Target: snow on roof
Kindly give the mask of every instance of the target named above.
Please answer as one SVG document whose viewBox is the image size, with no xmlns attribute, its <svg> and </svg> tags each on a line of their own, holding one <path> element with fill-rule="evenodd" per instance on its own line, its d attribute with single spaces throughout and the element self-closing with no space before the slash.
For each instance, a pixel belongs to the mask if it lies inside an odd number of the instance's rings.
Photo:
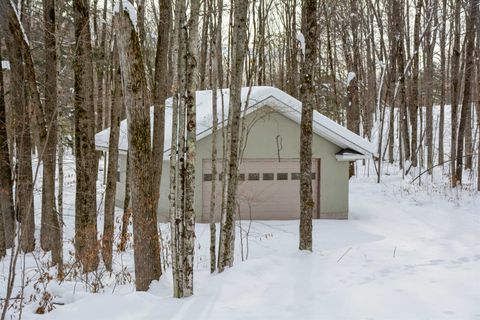
<svg viewBox="0 0 480 320">
<path fill-rule="evenodd" d="M 263 86 L 261 87 L 248 87 L 242 88 L 241 96 L 242 106 L 242 110 L 248 114 L 265 106 L 271 107 L 296 123 L 300 124 L 301 118 L 301 102 L 279 89 L 272 87 Z M 340 147 L 344 149 L 348 148 L 357 152 L 364 157 L 375 154 L 375 146 L 367 140 L 363 138 L 325 116 L 315 110 L 313 117 L 313 131 L 320 136 Z M 197 141 L 211 134 L 212 122 L 212 90 L 205 90 L 196 92 L 196 101 Z M 165 153 L 164 158 L 168 160 L 168 154 L 171 144 L 172 104 L 172 98 L 166 99 L 165 124 Z M 222 89 L 217 96 L 217 109 L 220 125 L 228 118 L 229 97 L 229 89 Z M 100 150 L 108 150 L 109 138 L 110 129 L 106 129 L 95 135 L 96 148 Z M 128 150 L 127 127 L 127 121 L 123 120 L 120 125 L 119 149 L 120 153 L 124 153 Z M 153 123 L 153 106 L 151 112 L 151 120 Z M 222 97 L 224 107 L 222 116 Z"/>
</svg>

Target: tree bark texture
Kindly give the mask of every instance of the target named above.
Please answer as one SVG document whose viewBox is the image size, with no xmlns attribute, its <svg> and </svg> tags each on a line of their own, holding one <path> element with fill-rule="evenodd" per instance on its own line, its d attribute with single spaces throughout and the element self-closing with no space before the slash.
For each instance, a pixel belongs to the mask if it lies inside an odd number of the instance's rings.
<svg viewBox="0 0 480 320">
<path fill-rule="evenodd" d="M 313 112 L 315 105 L 315 87 L 314 70 L 317 58 L 316 53 L 317 17 L 317 0 L 304 0 L 302 8 L 302 32 L 305 37 L 305 50 L 302 68 L 303 79 L 301 89 L 302 110 L 301 121 L 300 144 L 300 221 L 299 232 L 300 236 L 299 243 L 299 249 L 312 251 L 312 217 L 314 204 L 312 192 L 311 168 L 312 162 Z"/>
<path fill-rule="evenodd" d="M 122 10 L 114 16 L 116 36 L 123 87 L 124 102 L 127 107 L 129 154 L 131 169 L 131 189 L 135 269 L 136 283 L 136 290 L 141 291 L 147 291 L 152 280 L 157 280 L 161 275 L 160 252 L 158 233 L 156 208 L 154 204 L 156 195 L 152 184 L 152 155 L 150 125 L 150 108 L 148 102 L 147 82 L 142 52 L 138 36 L 133 24 L 127 12 Z"/>
<path fill-rule="evenodd" d="M 0 221 L 1 234 L 3 231 L 3 238 L 0 234 L 0 245 L 3 249 L 0 247 L 0 256 L 5 255 L 5 249 L 13 247 L 15 228 L 15 213 L 13 203 L 13 189 L 12 172 L 10 160 L 7 131 L 6 112 L 5 95 L 3 75 L 3 68 L 0 67 Z M 2 61 L 1 51 L 0 53 L 0 61 Z"/>
<path fill-rule="evenodd" d="M 465 81 L 459 126 L 458 131 L 455 180 L 457 184 L 462 184 L 464 149 L 464 143 L 465 131 L 466 126 L 471 126 L 471 123 L 467 123 L 467 114 L 470 110 L 469 105 L 471 102 L 471 95 L 472 82 L 474 75 L 474 66 L 475 36 L 475 27 L 478 11 L 479 0 L 470 0 L 468 8 L 470 14 L 467 20 L 466 31 L 465 35 L 466 39 L 466 50 L 465 55 L 466 59 L 465 64 Z M 471 152 L 470 150 L 466 150 L 467 152 Z"/>
<path fill-rule="evenodd" d="M 242 80 L 247 40 L 247 31 L 248 19 L 247 15 L 248 9 L 248 1 L 233 0 L 234 10 L 233 35 L 232 70 L 231 73 L 230 98 L 230 117 L 229 121 L 230 137 L 228 164 L 228 177 L 226 209 L 226 214 L 222 217 L 221 226 L 221 234 L 219 246 L 218 265 L 219 272 L 221 272 L 227 267 L 232 267 L 234 255 L 232 243 L 235 229 L 235 223 L 234 218 L 236 206 L 236 195 L 238 168 L 239 139 L 241 108 L 241 98 Z"/>
<path fill-rule="evenodd" d="M 123 103 L 121 75 L 120 68 L 118 64 L 118 53 L 116 45 L 114 43 L 113 80 L 113 90 L 111 108 L 110 121 L 111 125 L 110 129 L 107 174 L 107 181 L 105 195 L 104 218 L 104 226 L 102 242 L 102 256 L 105 266 L 108 271 L 112 271 L 112 256 L 115 218 L 115 200 L 117 180 L 118 160 L 118 146 L 120 127 L 120 117 Z"/>
<path fill-rule="evenodd" d="M 96 199 L 96 172 L 92 172 L 92 168 L 96 168 L 97 159 L 94 144 L 95 122 L 95 112 L 93 94 L 93 70 L 91 38 L 89 24 L 89 0 L 74 0 L 73 5 L 74 13 L 75 35 L 74 89 L 75 93 L 74 107 L 75 123 L 76 194 L 75 209 L 75 241 L 76 257 L 82 264 L 84 273 L 96 270 L 98 263 L 97 225 L 96 220 L 97 216 Z"/>
</svg>

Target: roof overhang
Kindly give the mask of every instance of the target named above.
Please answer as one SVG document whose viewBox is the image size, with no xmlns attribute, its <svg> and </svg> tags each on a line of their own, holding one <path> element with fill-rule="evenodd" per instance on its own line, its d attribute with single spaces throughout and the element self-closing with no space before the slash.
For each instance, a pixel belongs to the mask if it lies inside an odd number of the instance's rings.
<svg viewBox="0 0 480 320">
<path fill-rule="evenodd" d="M 337 153 L 336 152 L 336 157 L 337 161 L 343 162 L 350 161 L 354 161 L 364 159 L 370 159 L 372 156 L 372 154 L 363 154 L 355 151 L 351 149 L 347 148 L 348 149 L 343 149 Z"/>
</svg>

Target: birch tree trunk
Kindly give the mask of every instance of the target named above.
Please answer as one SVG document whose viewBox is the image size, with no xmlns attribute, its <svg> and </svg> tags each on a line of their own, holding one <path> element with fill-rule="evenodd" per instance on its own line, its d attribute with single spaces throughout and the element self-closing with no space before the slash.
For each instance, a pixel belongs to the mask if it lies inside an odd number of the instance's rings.
<svg viewBox="0 0 480 320">
<path fill-rule="evenodd" d="M 211 195 L 210 202 L 210 211 L 209 215 L 210 221 L 210 272 L 213 273 L 216 269 L 216 233 L 215 214 L 216 198 L 217 156 L 217 139 L 218 117 L 217 106 L 218 96 L 217 92 L 220 86 L 219 84 L 219 80 L 223 75 L 218 73 L 221 68 L 222 59 L 221 52 L 221 28 L 223 0 L 217 0 L 217 10 L 214 10 L 213 1 L 210 1 L 211 7 L 212 21 L 210 25 L 210 31 L 211 39 L 210 50 L 212 74 L 211 80 L 212 94 L 212 169 Z"/>
<path fill-rule="evenodd" d="M 170 205 L 171 239 L 171 244 L 173 287 L 173 293 L 174 297 L 179 298 L 183 297 L 183 235 L 183 220 L 182 213 L 184 206 L 182 193 L 184 184 L 181 180 L 180 171 L 183 171 L 183 155 L 184 127 L 182 123 L 185 111 L 180 99 L 185 83 L 183 51 L 185 51 L 185 42 L 186 38 L 183 28 L 186 22 L 185 5 L 185 0 L 177 0 L 175 4 L 174 42 L 172 52 L 172 73 L 174 78 L 172 88 L 173 97 L 172 128 L 172 135 L 170 153 L 170 193 L 169 197 Z"/>
<path fill-rule="evenodd" d="M 222 217 L 221 226 L 221 234 L 219 246 L 218 267 L 220 273 L 226 268 L 233 265 L 234 254 L 233 249 L 233 240 L 235 228 L 235 224 L 234 217 L 236 205 L 236 194 L 238 170 L 239 135 L 240 129 L 241 103 L 241 98 L 242 80 L 247 41 L 247 33 L 248 19 L 247 15 L 248 9 L 248 1 L 234 0 L 232 3 L 234 7 L 232 64 L 230 94 L 230 117 L 229 121 L 230 137 L 228 164 L 228 177 L 226 209 L 226 214 Z"/>
<path fill-rule="evenodd" d="M 195 213 L 194 209 L 195 187 L 195 169 L 196 147 L 196 96 L 197 82 L 196 78 L 198 54 L 197 50 L 198 34 L 198 20 L 200 4 L 200 0 L 191 0 L 190 5 L 190 17 L 188 23 L 188 36 L 186 56 L 186 89 L 185 93 L 186 115 L 186 149 L 185 192 L 185 207 L 184 214 L 185 224 L 183 237 L 184 237 L 184 281 L 184 288 L 183 293 L 185 297 L 193 295 L 193 269 L 194 265 L 195 231 Z"/>
<path fill-rule="evenodd" d="M 96 270 L 99 261 L 98 256 L 96 213 L 96 184 L 97 172 L 92 172 L 92 168 L 96 168 L 97 157 L 95 151 L 94 139 L 95 127 L 95 112 L 93 94 L 93 71 L 91 38 L 89 24 L 89 0 L 73 0 L 75 34 L 75 60 L 74 64 L 75 82 L 74 88 L 75 92 L 75 143 L 76 177 L 75 224 L 75 241 L 76 257 L 82 264 L 84 273 Z"/>
<path fill-rule="evenodd" d="M 312 217 L 314 204 L 312 192 L 312 181 L 311 177 L 312 155 L 313 117 L 313 112 L 315 105 L 315 88 L 314 69 L 316 65 L 317 53 L 316 46 L 317 24 L 317 0 L 304 0 L 302 7 L 302 32 L 305 38 L 305 47 L 304 58 L 302 66 L 303 82 L 301 88 L 302 114 L 301 119 L 300 148 L 300 223 L 299 232 L 300 236 L 299 249 L 312 251 Z"/>
<path fill-rule="evenodd" d="M 194 200 L 196 143 L 196 94 L 197 84 L 196 75 L 198 54 L 197 50 L 198 34 L 198 20 L 200 5 L 200 0 L 190 0 L 190 18 L 186 21 L 186 5 L 184 0 L 176 2 L 176 15 L 175 27 L 177 35 L 174 46 L 175 71 L 173 116 L 170 178 L 171 188 L 170 192 L 171 212 L 172 256 L 172 270 L 174 282 L 174 296 L 178 298 L 191 296 L 193 292 L 193 270 L 195 239 L 195 223 Z"/>
</svg>

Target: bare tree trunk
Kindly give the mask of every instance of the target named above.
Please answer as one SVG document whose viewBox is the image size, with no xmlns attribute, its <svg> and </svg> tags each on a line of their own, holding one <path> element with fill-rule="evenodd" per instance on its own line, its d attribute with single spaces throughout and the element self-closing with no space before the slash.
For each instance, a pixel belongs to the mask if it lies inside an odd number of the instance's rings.
<svg viewBox="0 0 480 320">
<path fill-rule="evenodd" d="M 471 110 L 468 106 L 471 102 L 471 91 L 474 67 L 475 35 L 475 26 L 477 17 L 479 0 L 469 0 L 469 10 L 470 14 L 467 20 L 466 31 L 465 35 L 466 39 L 466 50 L 465 54 L 466 58 L 465 65 L 465 81 L 462 106 L 458 134 L 457 147 L 455 181 L 462 185 L 463 162 L 465 127 L 472 125 L 467 122 L 467 113 Z M 465 150 L 468 152 L 471 150 Z"/>
<path fill-rule="evenodd" d="M 63 142 L 64 144 L 62 133 L 59 131 L 57 131 L 58 135 L 58 180 L 58 192 L 57 196 L 58 218 L 59 225 L 60 247 L 60 260 L 63 264 L 63 237 L 64 233 L 63 231 L 64 227 L 63 202 L 64 178 L 64 147 Z M 63 272 L 62 265 L 58 266 L 59 274 L 60 278 L 63 278 Z"/>
<path fill-rule="evenodd" d="M 396 20 L 395 27 L 396 25 L 398 39 L 397 40 L 397 61 L 396 61 L 398 68 L 398 80 L 399 84 L 398 87 L 400 115 L 400 120 L 399 118 L 400 125 L 399 127 L 401 140 L 403 148 L 400 149 L 400 155 L 402 155 L 404 160 L 411 160 L 409 127 L 407 105 L 405 73 L 405 52 L 404 48 L 405 34 L 405 26 L 403 21 L 405 18 L 402 1 L 394 1 L 394 9 Z M 403 168 L 403 163 L 400 164 Z"/>
<path fill-rule="evenodd" d="M 159 3 L 159 19 L 157 43 L 155 63 L 155 70 L 153 88 L 154 120 L 153 127 L 153 164 L 154 173 L 153 178 L 153 192 L 155 196 L 152 206 L 157 209 L 160 193 L 160 185 L 163 166 L 164 146 L 165 120 L 165 101 L 168 95 L 168 55 L 170 44 L 171 18 L 172 20 L 171 7 L 171 3 L 167 0 L 161 0 Z"/>
<path fill-rule="evenodd" d="M 183 189 L 183 183 L 180 179 L 179 173 L 184 163 L 180 161 L 180 157 L 183 153 L 184 128 L 181 123 L 184 116 L 184 109 L 180 102 L 181 88 L 184 84 L 184 61 L 181 57 L 182 53 L 185 49 L 185 44 L 181 29 L 185 23 L 185 0 L 177 0 L 175 4 L 175 15 L 172 49 L 172 65 L 171 69 L 173 77 L 172 86 L 173 102 L 172 109 L 172 133 L 170 153 L 170 181 L 169 208 L 171 232 L 171 245 L 173 288 L 173 295 L 178 298 L 183 297 L 183 260 L 181 247 L 183 239 L 182 234 L 183 223 L 181 215 L 183 208 L 183 198 L 181 193 Z"/>
<path fill-rule="evenodd" d="M 216 269 L 216 235 L 215 212 L 216 201 L 215 197 L 216 193 L 217 159 L 217 136 L 218 120 L 217 103 L 218 99 L 217 94 L 217 90 L 222 87 L 219 84 L 219 80 L 223 76 L 219 72 L 221 69 L 222 58 L 221 53 L 221 43 L 222 37 L 221 32 L 222 28 L 221 24 L 222 18 L 223 0 L 217 0 L 217 8 L 216 12 L 213 6 L 213 1 L 211 1 L 211 12 L 213 17 L 210 30 L 212 43 L 210 44 L 212 72 L 211 82 L 212 92 L 212 172 L 212 176 L 210 206 L 210 270 L 212 274 Z M 213 26 L 215 22 L 215 28 Z"/>
<path fill-rule="evenodd" d="M 6 108 L 4 91 L 3 66 L 0 65 L 0 259 L 6 255 L 6 249 L 11 247 L 13 244 L 13 230 L 11 224 L 13 224 L 14 214 L 12 196 L 12 185 L 10 161 L 7 132 L 6 113 Z M 0 49 L 0 62 L 3 61 Z"/>
<path fill-rule="evenodd" d="M 233 238 L 235 229 L 234 218 L 236 203 L 236 193 L 238 169 L 239 136 L 241 109 L 241 98 L 242 78 L 246 48 L 248 17 L 247 19 L 248 5 L 248 1 L 235 0 L 233 2 L 234 8 L 232 65 L 230 95 L 230 117 L 229 121 L 230 135 L 230 151 L 228 161 L 228 181 L 227 192 L 226 213 L 221 222 L 221 234 L 219 246 L 218 268 L 221 273 L 225 268 L 233 266 Z"/>
<path fill-rule="evenodd" d="M 122 223 L 121 234 L 120 238 L 119 251 L 125 251 L 127 243 L 128 237 L 128 228 L 130 220 L 132 213 L 130 202 L 131 195 L 130 178 L 131 176 L 130 171 L 130 157 L 128 152 L 127 154 L 126 173 L 124 198 L 123 207 Z"/>
<path fill-rule="evenodd" d="M 105 266 L 108 271 L 112 271 L 112 257 L 115 215 L 115 198 L 117 181 L 118 155 L 118 146 L 120 126 L 120 116 L 123 105 L 121 74 L 118 62 L 118 53 L 116 45 L 114 43 L 113 76 L 113 91 L 111 108 L 110 123 L 111 123 L 109 141 L 107 181 L 105 195 L 104 218 L 104 228 L 102 242 L 102 256 Z"/>
<path fill-rule="evenodd" d="M 302 111 L 301 120 L 300 147 L 300 171 L 301 175 L 300 182 L 300 223 L 299 232 L 300 236 L 299 249 L 312 251 L 312 218 L 314 203 L 312 192 L 311 171 L 312 160 L 313 112 L 315 105 L 315 87 L 314 70 L 317 58 L 316 54 L 317 16 L 317 0 L 304 0 L 302 7 L 302 32 L 305 38 L 305 47 L 304 58 L 302 66 L 303 82 L 301 88 Z"/>
<path fill-rule="evenodd" d="M 418 120 L 417 116 L 419 105 L 419 93 L 418 89 L 419 67 L 419 59 L 420 37 L 420 22 L 422 7 L 422 0 L 417 0 L 416 7 L 414 25 L 414 31 L 413 60 L 412 62 L 413 66 L 412 70 L 411 95 L 410 113 L 411 135 L 411 145 L 412 153 L 411 155 L 412 167 L 417 167 L 418 163 L 418 150 L 417 152 L 418 145 L 417 141 L 418 137 Z"/>
<path fill-rule="evenodd" d="M 185 97 L 186 111 L 186 146 L 185 189 L 185 207 L 184 212 L 185 226 L 183 230 L 184 244 L 184 288 L 183 293 L 185 297 L 193 295 L 193 277 L 195 238 L 195 216 L 194 205 L 196 143 L 196 92 L 197 84 L 196 77 L 198 53 L 196 48 L 198 40 L 198 21 L 200 2 L 199 0 L 191 0 L 190 13 L 190 17 L 188 23 L 188 36 L 186 56 L 186 93 Z"/>
<path fill-rule="evenodd" d="M 436 1 L 431 2 L 427 2 L 429 6 L 426 10 L 427 14 L 426 19 L 427 26 L 425 28 L 425 50 L 426 48 L 424 77 L 425 87 L 425 98 L 426 120 L 426 134 L 427 156 L 427 168 L 433 168 L 433 151 L 434 147 L 433 142 L 433 83 L 434 64 L 433 61 L 435 42 L 435 32 L 432 36 L 432 16 L 437 8 Z M 429 174 L 433 173 L 430 169 Z"/>
<path fill-rule="evenodd" d="M 15 213 L 13 203 L 13 185 L 9 149 L 8 143 L 9 139 L 7 135 L 6 108 L 4 90 L 3 69 L 0 65 L 0 221 L 0 232 L 3 232 L 3 239 L 0 234 L 0 241 L 4 241 L 0 245 L 0 256 L 5 255 L 5 249 L 13 247 L 15 229 Z M 0 61 L 2 61 L 1 51 L 0 53 Z M 16 86 L 14 82 L 12 86 Z"/>
<path fill-rule="evenodd" d="M 62 245 L 60 235 L 60 229 L 55 202 L 55 184 L 56 162 L 57 132 L 57 73 L 55 9 L 55 0 L 43 0 L 43 5 L 45 29 L 45 98 L 44 108 L 45 114 L 45 120 L 48 126 L 49 131 L 43 154 L 42 206 L 41 241 L 42 248 L 47 251 L 52 249 L 52 260 L 53 264 L 58 264 L 61 268 L 62 262 Z"/>
<path fill-rule="evenodd" d="M 394 2 L 390 2 L 385 5 L 388 6 L 388 18 L 390 26 L 390 30 L 388 34 L 390 43 L 389 62 L 388 81 L 387 85 L 388 87 L 387 94 L 388 98 L 386 101 L 389 105 L 390 110 L 389 115 L 388 142 L 388 157 L 389 163 L 394 163 L 395 127 L 395 123 L 394 119 L 395 115 L 396 99 L 397 88 L 396 85 L 398 75 L 402 72 L 397 69 L 398 44 L 399 38 L 397 23 L 397 18 L 398 12 L 394 12 Z"/>
<path fill-rule="evenodd" d="M 441 78 L 440 101 L 439 131 L 438 134 L 438 163 L 444 163 L 444 134 L 445 112 L 446 90 L 446 48 L 446 32 L 447 10 L 447 0 L 442 0 L 443 5 L 442 8 L 442 27 L 440 37 L 440 74 Z"/>
<path fill-rule="evenodd" d="M 454 30 L 453 28 L 454 38 L 453 51 L 451 59 L 451 131 L 451 148 L 450 152 L 451 162 L 451 176 L 452 188 L 457 185 L 456 167 L 457 158 L 456 160 L 457 152 L 457 127 L 458 119 L 457 121 L 458 106 L 460 87 L 461 87 L 459 74 L 460 60 L 460 18 L 461 0 L 456 0 L 455 2 L 453 18 Z"/>
<path fill-rule="evenodd" d="M 171 192 L 170 196 L 171 206 L 172 252 L 172 269 L 174 281 L 174 296 L 178 298 L 191 296 L 193 292 L 193 268 L 195 240 L 195 223 L 194 200 L 195 177 L 196 137 L 196 92 L 197 84 L 196 75 L 198 54 L 196 48 L 198 40 L 198 19 L 201 1 L 195 0 L 190 1 L 190 17 L 186 22 L 186 6 L 184 0 L 179 0 L 176 5 L 176 17 L 175 26 L 177 37 L 174 47 L 174 55 L 177 65 L 175 78 L 174 109 L 174 122 L 172 134 L 171 163 Z M 172 155 L 174 152 L 178 154 L 178 158 Z"/>
<path fill-rule="evenodd" d="M 475 112 L 476 110 L 477 128 L 477 132 L 480 132 L 480 59 L 476 59 L 477 77 L 477 98 Z M 477 146 L 477 191 L 480 191 L 480 137 L 479 135 Z M 480 15 L 477 15 L 476 26 L 476 34 L 477 38 L 476 49 L 476 56 L 479 57 L 480 55 Z"/>
<path fill-rule="evenodd" d="M 96 168 L 97 157 L 95 151 L 94 139 L 95 125 L 95 115 L 93 93 L 93 74 L 92 51 L 89 23 L 89 0 L 73 0 L 76 46 L 74 67 L 75 79 L 75 145 L 76 167 L 76 190 L 75 213 L 75 241 L 76 257 L 82 264 L 84 273 L 96 270 L 98 263 L 97 227 L 96 222 L 97 213 L 96 202 L 96 184 L 97 172 L 92 172 L 92 168 Z"/>
<path fill-rule="evenodd" d="M 118 48 L 123 87 L 124 102 L 127 107 L 129 148 L 131 164 L 133 227 L 135 272 L 136 280 L 136 290 L 141 291 L 147 291 L 152 280 L 157 280 L 161 275 L 160 252 L 158 233 L 156 208 L 152 205 L 156 196 L 152 182 L 153 164 L 150 125 L 150 112 L 145 69 L 139 38 L 128 12 L 121 9 L 114 16 L 115 32 Z"/>
<path fill-rule="evenodd" d="M 34 229 L 34 213 L 33 204 L 28 201 L 22 201 L 22 199 L 29 199 L 33 198 L 32 172 L 31 145 L 30 114 L 27 99 L 26 89 L 23 85 L 25 78 L 24 62 L 22 58 L 23 54 L 21 46 L 13 37 L 7 37 L 7 46 L 9 50 L 9 59 L 11 67 L 11 90 L 13 110 L 13 116 L 15 124 L 15 185 L 15 211 L 17 216 L 17 220 L 21 223 L 20 227 L 21 241 L 21 247 L 24 252 L 30 252 L 34 250 L 35 246 Z M 16 31 L 11 30 L 12 34 Z"/>
<path fill-rule="evenodd" d="M 208 35 L 209 27 L 212 22 L 210 22 L 210 13 L 208 12 L 210 9 L 208 5 L 208 0 L 203 0 L 203 17 L 202 28 L 201 45 L 199 59 L 200 59 L 199 64 L 199 89 L 202 90 L 206 89 L 206 77 L 207 71 L 206 67 L 207 65 L 208 43 Z"/>
<path fill-rule="evenodd" d="M 21 99 L 13 104 L 21 106 L 26 109 L 26 93 L 31 97 L 29 101 L 31 105 L 35 119 L 32 123 L 38 133 L 39 143 L 42 147 L 39 153 L 39 159 L 41 162 L 44 151 L 44 147 L 49 137 L 50 127 L 45 124 L 45 113 L 41 102 L 36 79 L 36 75 L 28 39 L 24 31 L 15 8 L 10 1 L 0 1 L 0 15 L 2 19 L 0 21 L 5 22 L 4 26 L 5 31 L 12 36 L 7 38 L 7 46 L 10 52 L 12 65 L 17 65 L 19 79 L 12 79 L 19 83 L 25 83 L 14 88 L 12 96 Z M 30 219 L 25 220 L 21 230 L 23 246 L 25 250 L 33 250 L 34 244 L 34 230 L 33 207 L 32 201 L 22 201 L 24 202 L 20 205 L 24 207 L 21 212 L 17 211 L 17 217 L 22 218 L 23 211 L 28 212 Z M 27 184 L 32 184 L 31 171 L 31 151 L 24 150 L 26 157 L 30 157 L 28 168 L 26 163 L 21 165 L 26 167 L 18 170 L 28 175 L 30 171 L 30 178 L 26 184 L 26 190 L 22 196 L 28 198 L 33 199 L 33 192 L 28 197 L 30 187 Z M 31 145 L 29 133 L 22 140 Z M 21 192 L 20 186 L 18 186 L 15 192 Z M 21 114 L 22 117 L 29 117 L 29 114 Z M 30 126 L 29 119 L 27 125 Z"/>
</svg>

